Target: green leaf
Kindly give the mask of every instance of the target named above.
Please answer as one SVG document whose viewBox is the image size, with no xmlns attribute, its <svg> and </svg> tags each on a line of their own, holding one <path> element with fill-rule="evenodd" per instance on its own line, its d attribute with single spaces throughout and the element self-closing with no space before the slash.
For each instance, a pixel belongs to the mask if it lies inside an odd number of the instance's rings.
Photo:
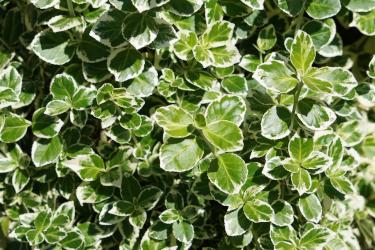
<svg viewBox="0 0 375 250">
<path fill-rule="evenodd" d="M 275 30 L 273 24 L 270 24 L 265 27 L 259 32 L 257 40 L 257 47 L 262 51 L 266 51 L 272 49 L 275 45 L 277 41 Z"/>
<path fill-rule="evenodd" d="M 163 144 L 160 149 L 160 167 L 166 171 L 181 172 L 187 171 L 192 169 L 196 165 L 203 155 L 203 151 L 196 141 L 195 139 L 185 139 L 182 141 L 177 143 L 169 144 Z"/>
<path fill-rule="evenodd" d="M 62 120 L 56 117 L 54 117 L 44 114 L 44 113 L 46 109 L 44 108 L 40 108 L 33 113 L 32 122 L 32 130 L 34 134 L 35 135 L 40 138 L 51 138 L 57 135 L 61 129 L 64 124 Z"/>
<path fill-rule="evenodd" d="M 46 229 L 47 229 L 51 222 L 51 215 L 48 213 L 44 211 L 43 211 L 39 213 L 35 219 L 34 222 L 35 229 L 40 232 Z"/>
<path fill-rule="evenodd" d="M 257 68 L 260 63 L 260 61 L 259 57 L 254 55 L 248 54 L 249 55 L 244 55 L 241 60 L 239 64 L 239 66 L 249 72 L 253 73 L 255 72 Z"/>
<path fill-rule="evenodd" d="M 299 195 L 301 195 L 305 193 L 310 189 L 312 184 L 311 177 L 307 170 L 300 168 L 298 172 L 294 173 L 291 174 L 291 181 L 294 188 L 298 191 Z"/>
<path fill-rule="evenodd" d="M 295 37 L 291 46 L 290 57 L 290 59 L 293 65 L 299 74 L 299 75 L 303 77 L 310 69 L 315 59 L 316 52 L 314 46 L 312 39 L 307 33 L 299 29 Z"/>
<path fill-rule="evenodd" d="M 271 221 L 272 217 L 274 216 L 274 212 L 271 206 L 267 203 L 263 201 L 259 200 L 254 200 L 256 201 L 249 201 L 244 204 L 243 209 L 246 217 L 251 221 L 257 223 L 263 222 L 267 222 Z"/>
<path fill-rule="evenodd" d="M 62 152 L 63 146 L 58 136 L 56 136 L 50 139 L 39 139 L 35 141 L 34 142 L 32 146 L 31 157 L 33 162 L 36 167 L 39 167 L 56 162 L 61 152 Z"/>
<path fill-rule="evenodd" d="M 140 53 L 135 49 L 128 47 L 114 50 L 110 55 L 107 62 L 108 69 L 115 77 L 116 81 L 123 82 L 127 80 L 132 79 L 140 75 L 144 68 L 145 62 L 143 58 L 141 53 Z"/>
<path fill-rule="evenodd" d="M 353 21 L 348 26 L 355 27 L 362 33 L 368 36 L 372 36 L 375 35 L 375 27 L 374 23 L 375 19 L 375 9 L 371 10 L 373 11 L 362 13 L 358 13 L 354 12 L 353 15 Z"/>
<path fill-rule="evenodd" d="M 123 36 L 137 49 L 142 48 L 152 43 L 156 38 L 159 30 L 158 29 L 155 19 L 147 14 L 141 13 L 131 13 L 126 16 L 123 21 L 122 32 Z"/>
<path fill-rule="evenodd" d="M 239 126 L 243 121 L 245 116 L 246 106 L 242 98 L 235 96 L 224 96 L 216 100 L 209 104 L 206 111 L 205 117 L 208 124 L 219 121 L 229 121 L 234 123 Z"/>
<path fill-rule="evenodd" d="M 72 159 L 63 161 L 62 165 L 70 169 L 76 173 L 83 181 L 94 181 L 101 173 L 105 171 L 105 167 L 103 159 L 99 156 L 95 154 L 91 154 L 89 155 L 80 155 Z"/>
<path fill-rule="evenodd" d="M 230 153 L 226 153 L 220 155 L 212 161 L 208 170 L 208 177 L 211 182 L 218 188 L 222 191 L 228 194 L 233 194 L 238 193 L 242 186 L 245 182 L 247 177 L 247 168 L 245 162 L 238 156 L 234 154 Z"/>
<path fill-rule="evenodd" d="M 173 223 L 172 230 L 173 228 L 173 234 L 177 240 L 184 243 L 188 243 L 192 241 L 194 237 L 194 227 L 190 224 L 186 222 L 182 221 L 183 222 L 179 222 Z"/>
<path fill-rule="evenodd" d="M 322 214 L 322 207 L 320 201 L 317 196 L 313 194 L 310 194 L 300 198 L 299 197 L 298 206 L 301 213 L 307 221 L 311 221 L 312 222 L 317 223 L 321 220 Z"/>
<path fill-rule="evenodd" d="M 318 50 L 325 46 L 329 44 L 335 35 L 336 29 L 332 31 L 329 25 L 326 23 L 316 20 L 312 20 L 308 22 L 302 27 L 302 30 L 309 34 L 316 49 Z M 326 20 L 330 20 L 332 19 L 328 19 Z"/>
<path fill-rule="evenodd" d="M 7 116 L 5 117 L 3 125 L 0 131 L 0 139 L 1 141 L 6 143 L 10 143 L 18 141 L 24 137 L 26 133 L 29 126 L 31 126 L 31 122 L 22 117 L 14 115 L 10 115 L 12 116 Z"/>
<path fill-rule="evenodd" d="M 242 132 L 236 124 L 232 122 L 222 120 L 220 121 L 216 121 L 209 124 L 205 127 L 202 130 L 204 137 L 213 145 L 221 151 L 230 152 L 238 151 L 242 149 L 244 144 L 243 143 L 243 136 Z"/>
<path fill-rule="evenodd" d="M 280 106 L 274 106 L 268 110 L 263 116 L 261 122 L 261 130 L 262 136 L 272 140 L 278 140 L 288 136 L 291 132 L 289 128 L 291 120 L 291 116 L 290 112 L 287 108 Z"/>
<path fill-rule="evenodd" d="M 301 163 L 302 162 L 309 157 L 312 151 L 313 151 L 314 143 L 312 138 L 302 138 L 296 135 L 294 136 L 293 136 L 289 142 L 288 146 L 288 150 L 290 157 L 296 161 Z"/>
<path fill-rule="evenodd" d="M 83 182 L 77 187 L 76 192 L 76 196 L 78 200 L 81 204 L 86 203 L 99 203 L 108 199 L 111 198 L 111 197 L 113 190 L 112 188 L 103 186 L 98 182 Z"/>
<path fill-rule="evenodd" d="M 275 60 L 270 60 L 266 62 L 259 65 L 253 75 L 253 78 L 259 82 L 262 86 L 270 90 L 280 93 L 286 93 L 294 89 L 298 85 L 298 80 L 294 77 L 294 73 L 287 67 L 283 61 Z"/>
<path fill-rule="evenodd" d="M 349 194 L 353 193 L 355 189 L 353 184 L 347 177 L 343 176 L 329 176 L 330 182 L 334 188 L 338 191 L 343 194 Z"/>
<path fill-rule="evenodd" d="M 340 11 L 341 7 L 341 5 L 340 0 L 312 0 L 308 5 L 306 11 L 308 15 L 314 19 L 323 19 L 334 16 L 335 15 Z"/>
<path fill-rule="evenodd" d="M 55 65 L 62 65 L 70 61 L 74 54 L 74 47 L 72 44 L 71 39 L 69 33 L 65 32 L 61 32 L 55 33 L 48 30 L 44 30 L 36 35 L 30 45 L 32 50 L 39 58 L 48 63 Z"/>
<path fill-rule="evenodd" d="M 189 127 L 189 125 L 193 123 L 193 119 L 191 115 L 186 111 L 180 107 L 173 105 L 168 106 L 160 108 L 154 113 L 153 117 L 157 124 L 164 129 L 165 133 L 172 137 L 183 138 L 191 134 Z"/>
<path fill-rule="evenodd" d="M 30 0 L 30 2 L 36 6 L 38 8 L 43 9 L 47 9 L 52 7 L 57 4 L 58 4 L 59 1 L 57 0 Z"/>
<path fill-rule="evenodd" d="M 303 10 L 305 2 L 307 2 L 304 0 L 296 2 L 295 2 L 288 0 L 277 0 L 278 7 L 284 12 L 288 14 L 290 16 L 296 16 Z"/>
</svg>

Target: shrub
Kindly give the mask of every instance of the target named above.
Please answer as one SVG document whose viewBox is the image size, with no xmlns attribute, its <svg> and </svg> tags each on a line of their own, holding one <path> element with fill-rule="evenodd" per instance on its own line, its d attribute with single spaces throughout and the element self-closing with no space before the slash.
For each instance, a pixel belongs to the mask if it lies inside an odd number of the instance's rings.
<svg viewBox="0 0 375 250">
<path fill-rule="evenodd" d="M 0 188 L 0 249 L 163 249 L 375 249 L 375 244 L 375 108 L 375 2 L 371 0 L 299 0 L 45 0 L 0 0 Z"/>
</svg>

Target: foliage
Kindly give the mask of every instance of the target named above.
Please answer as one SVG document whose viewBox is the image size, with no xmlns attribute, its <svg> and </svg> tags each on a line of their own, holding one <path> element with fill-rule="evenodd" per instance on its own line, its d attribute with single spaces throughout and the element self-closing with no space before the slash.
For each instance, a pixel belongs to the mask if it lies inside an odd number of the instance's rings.
<svg viewBox="0 0 375 250">
<path fill-rule="evenodd" d="M 375 249 L 375 2 L 371 0 L 129 0 L 0 0 L 0 249 L 328 249 Z"/>
</svg>

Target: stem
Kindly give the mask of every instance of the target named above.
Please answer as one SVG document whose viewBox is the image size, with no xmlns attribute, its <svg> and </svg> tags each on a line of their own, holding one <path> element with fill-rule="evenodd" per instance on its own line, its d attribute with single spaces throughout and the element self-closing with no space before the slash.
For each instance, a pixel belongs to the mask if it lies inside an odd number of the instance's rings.
<svg viewBox="0 0 375 250">
<path fill-rule="evenodd" d="M 293 129 L 295 116 L 297 106 L 299 99 L 299 98 L 302 88 L 303 85 L 302 82 L 299 82 L 297 86 L 296 92 L 295 92 L 294 96 L 294 100 L 291 116 L 291 123 L 289 129 L 291 130 Z"/>
<path fill-rule="evenodd" d="M 73 17 L 75 16 L 75 14 L 73 6 L 72 0 L 67 0 L 67 4 L 70 16 Z"/>
</svg>

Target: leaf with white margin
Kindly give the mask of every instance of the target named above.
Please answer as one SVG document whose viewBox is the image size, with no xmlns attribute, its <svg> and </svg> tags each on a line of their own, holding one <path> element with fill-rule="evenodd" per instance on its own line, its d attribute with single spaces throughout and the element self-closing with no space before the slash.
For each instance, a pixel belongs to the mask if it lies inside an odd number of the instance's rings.
<svg viewBox="0 0 375 250">
<path fill-rule="evenodd" d="M 216 121 L 209 124 L 205 127 L 202 130 L 204 137 L 213 145 L 221 151 L 228 152 L 232 152 L 242 150 L 243 146 L 244 146 L 243 141 L 243 135 L 241 129 L 235 123 L 223 120 L 219 121 Z"/>
<path fill-rule="evenodd" d="M 127 88 L 127 91 L 131 94 L 137 97 L 146 97 L 152 95 L 153 92 L 155 88 L 158 84 L 158 74 L 155 68 L 155 67 L 146 65 L 146 69 L 138 76 L 133 79 L 132 79 L 130 84 Z"/>
<path fill-rule="evenodd" d="M 354 12 L 368 12 L 374 9 L 375 9 L 375 1 L 373 0 L 349 0 L 347 4 L 344 6 L 348 9 Z"/>
<path fill-rule="evenodd" d="M 184 243 L 188 243 L 192 241 L 194 237 L 194 228 L 191 224 L 184 221 L 179 222 L 173 223 L 172 230 L 173 230 L 173 234 L 177 240 Z"/>
<path fill-rule="evenodd" d="M 163 170 L 173 172 L 182 172 L 190 170 L 199 162 L 203 155 L 203 151 L 196 141 L 196 139 L 186 139 L 177 143 L 163 144 L 160 149 L 160 166 Z"/>
<path fill-rule="evenodd" d="M 218 1 L 219 0 L 206 0 L 205 3 L 205 16 L 206 22 L 207 24 L 214 23 L 218 21 L 222 21 L 223 19 L 224 13 L 222 8 Z"/>
<path fill-rule="evenodd" d="M 308 5 L 306 11 L 308 15 L 314 19 L 323 19 L 328 18 L 334 16 L 340 11 L 341 7 L 341 5 L 340 0 L 312 0 Z"/>
<path fill-rule="evenodd" d="M 193 57 L 193 49 L 196 45 L 198 43 L 198 39 L 196 33 L 194 32 L 189 31 L 185 30 L 182 30 L 178 32 L 178 40 L 174 43 L 173 48 L 173 50 L 177 57 L 184 61 L 191 60 Z"/>
<path fill-rule="evenodd" d="M 264 8 L 264 0 L 239 0 L 243 3 L 251 8 L 255 10 L 263 10 Z"/>
<path fill-rule="evenodd" d="M 307 170 L 300 168 L 298 172 L 294 173 L 291 174 L 291 178 L 292 184 L 297 191 L 298 191 L 299 195 L 301 195 L 305 193 L 310 189 L 312 184 L 311 177 Z"/>
<path fill-rule="evenodd" d="M 26 187 L 30 180 L 30 176 L 28 175 L 26 171 L 20 169 L 16 169 L 12 176 L 12 185 L 15 190 L 16 194 L 20 192 Z M 0 158 L 0 173 L 1 171 L 1 160 Z"/>
<path fill-rule="evenodd" d="M 143 12 L 154 8 L 159 7 L 169 2 L 169 0 L 131 0 L 134 6 L 139 12 Z"/>
<path fill-rule="evenodd" d="M 344 146 L 348 147 L 352 147 L 362 142 L 366 135 L 366 129 L 361 127 L 361 121 L 355 120 L 349 120 L 338 125 L 336 132 L 340 137 Z"/>
<path fill-rule="evenodd" d="M 271 224 L 270 233 L 270 237 L 273 244 L 276 245 L 280 242 L 289 242 L 291 243 L 298 242 L 297 233 L 291 225 L 281 227 Z"/>
<path fill-rule="evenodd" d="M 227 95 L 210 103 L 206 110 L 205 115 L 206 121 L 208 124 L 214 122 L 223 120 L 232 122 L 238 125 L 238 126 L 243 122 L 246 111 L 246 107 L 245 103 L 243 99 L 237 96 L 231 96 Z"/>
<path fill-rule="evenodd" d="M 105 167 L 103 159 L 98 155 L 94 154 L 89 154 L 91 155 L 80 155 L 72 159 L 63 161 L 62 165 L 70 169 L 76 173 L 83 181 L 94 181 L 101 173 L 105 171 Z"/>
<path fill-rule="evenodd" d="M 224 221 L 225 231 L 227 235 L 232 236 L 237 236 L 242 235 L 250 228 L 251 224 L 251 223 L 246 217 L 242 208 L 238 208 L 236 209 L 226 213 L 224 217 Z"/>
<path fill-rule="evenodd" d="M 280 93 L 286 93 L 294 89 L 298 85 L 298 80 L 294 77 L 294 73 L 285 65 L 285 62 L 277 60 L 270 60 L 259 65 L 253 75 L 253 78 L 258 81 L 261 85 L 267 89 Z"/>
<path fill-rule="evenodd" d="M 175 105 L 170 105 L 170 106 L 158 108 L 154 114 L 153 117 L 157 124 L 164 129 L 165 133 L 172 137 L 179 138 L 183 138 L 191 134 L 191 131 L 189 131 L 189 125 L 193 124 L 193 118 L 188 112 L 181 108 Z"/>
<path fill-rule="evenodd" d="M 320 201 L 316 195 L 314 194 L 310 194 L 299 198 L 298 205 L 300 211 L 307 221 L 311 221 L 312 222 L 317 223 L 321 220 L 322 214 L 322 207 Z"/>
<path fill-rule="evenodd" d="M 339 192 L 343 194 L 350 194 L 354 192 L 355 190 L 354 184 L 350 181 L 351 180 L 343 175 L 341 176 L 329 176 L 330 182 L 335 189 Z"/>
<path fill-rule="evenodd" d="M 313 150 L 314 144 L 313 139 L 311 138 L 302 138 L 297 135 L 293 136 L 289 142 L 288 147 L 288 151 L 291 158 L 298 162 L 303 162 L 304 159 L 308 158 Z"/>
<path fill-rule="evenodd" d="M 31 0 L 29 1 L 37 7 L 37 8 L 42 9 L 47 9 L 59 4 L 60 1 L 58 0 Z"/>
<path fill-rule="evenodd" d="M 291 46 L 290 59 L 293 65 L 297 71 L 300 75 L 300 76 L 304 76 L 310 69 L 315 59 L 316 53 L 314 45 L 311 37 L 305 32 L 301 30 L 298 30 L 296 35 L 293 41 Z"/>
<path fill-rule="evenodd" d="M 308 22 L 302 27 L 302 30 L 309 34 L 316 49 L 317 50 L 318 50 L 322 47 L 329 44 L 332 40 L 335 34 L 336 30 L 337 29 L 331 30 L 329 25 L 322 21 L 314 20 L 312 20 Z M 330 20 L 332 19 L 328 19 L 326 20 Z"/>
<path fill-rule="evenodd" d="M 354 12 L 353 15 L 353 21 L 348 25 L 351 27 L 355 27 L 362 33 L 368 36 L 372 36 L 375 35 L 375 9 L 371 10 L 373 11 L 362 13 L 358 13 Z"/>
<path fill-rule="evenodd" d="M 367 71 L 366 72 L 369 77 L 373 79 L 375 79 L 375 55 L 373 55 L 373 56 L 370 62 L 369 61 L 369 66 Z"/>
<path fill-rule="evenodd" d="M 237 48 L 232 44 L 227 44 L 229 45 L 209 49 L 209 55 L 211 63 L 212 66 L 222 68 L 229 67 L 240 62 L 241 58 L 241 56 Z"/>
<path fill-rule="evenodd" d="M 107 65 L 108 69 L 115 77 L 116 81 L 123 82 L 127 80 L 132 79 L 140 75 L 144 69 L 145 61 L 141 53 L 135 49 L 130 47 L 123 48 L 117 49 L 111 52 L 110 56 L 108 58 Z"/>
<path fill-rule="evenodd" d="M 271 219 L 272 223 L 278 226 L 287 226 L 292 224 L 294 220 L 294 215 L 293 208 L 289 203 L 285 201 L 280 200 L 271 205 L 274 211 L 274 213 Z"/>
<path fill-rule="evenodd" d="M 330 79 L 326 79 L 328 75 L 329 77 L 330 71 L 329 67 L 315 68 L 313 67 L 304 75 L 302 80 L 305 85 L 310 89 L 317 92 L 330 93 L 331 93 L 333 88 L 333 84 L 328 80 Z"/>
<path fill-rule="evenodd" d="M 55 65 L 63 65 L 71 60 L 75 52 L 75 48 L 72 44 L 71 38 L 68 32 L 61 32 L 55 33 L 49 30 L 43 30 L 35 36 L 33 40 L 30 45 L 31 50 L 41 59 L 46 62 Z"/>
<path fill-rule="evenodd" d="M 336 119 L 336 115 L 330 108 L 326 107 L 312 99 L 304 99 L 300 100 L 297 106 L 297 115 L 303 124 L 303 125 L 312 130 L 324 130 L 330 127 Z"/>
<path fill-rule="evenodd" d="M 31 126 L 31 122 L 20 116 L 18 116 L 13 114 L 9 116 L 6 116 L 3 122 L 2 127 L 0 131 L 0 141 L 7 143 L 11 143 L 16 142 L 23 138 L 25 135 L 29 126 Z"/>
<path fill-rule="evenodd" d="M 39 139 L 33 142 L 32 148 L 31 151 L 31 157 L 33 162 L 36 167 L 39 167 L 56 162 L 61 152 L 62 152 L 63 146 L 58 136 L 56 136 L 50 139 Z"/>
<path fill-rule="evenodd" d="M 60 131 L 64 123 L 62 120 L 57 117 L 53 117 L 45 114 L 45 112 L 46 108 L 40 108 L 33 113 L 32 120 L 32 128 L 33 134 L 40 138 L 51 138 L 57 135 Z"/>
<path fill-rule="evenodd" d="M 227 21 L 223 21 L 219 22 L 216 22 L 210 25 L 207 29 L 203 34 L 201 38 L 201 42 L 204 47 L 209 48 L 214 48 L 224 46 L 228 44 L 232 38 L 234 30 L 234 24 Z"/>
<path fill-rule="evenodd" d="M 226 77 L 222 80 L 221 85 L 226 92 L 233 94 L 241 95 L 244 96 L 248 94 L 248 86 L 247 81 L 245 77 L 241 75 L 231 75 Z"/>
<path fill-rule="evenodd" d="M 243 209 L 246 217 L 251 221 L 257 223 L 263 222 L 267 222 L 271 221 L 272 217 L 274 216 L 274 212 L 272 208 L 268 203 L 261 200 L 257 200 L 253 201 L 249 201 L 244 204 Z"/>
<path fill-rule="evenodd" d="M 126 14 L 121 11 L 115 9 L 111 9 L 113 10 L 109 10 L 100 16 L 93 26 L 89 34 L 96 40 L 107 46 L 116 48 L 124 46 L 128 43 L 122 34 L 122 25 L 123 21 L 126 16 Z"/>
<path fill-rule="evenodd" d="M 49 19 L 48 23 L 47 23 L 54 33 L 68 30 L 78 26 L 82 25 L 84 21 L 84 19 L 80 17 L 69 17 L 62 15 L 57 15 Z"/>
<path fill-rule="evenodd" d="M 275 45 L 277 41 L 277 39 L 274 25 L 272 24 L 270 24 L 268 25 L 262 29 L 260 31 L 258 35 L 257 42 L 257 47 L 262 51 L 266 51 L 272 49 Z"/>
<path fill-rule="evenodd" d="M 308 158 L 304 159 L 302 163 L 302 167 L 306 168 L 306 169 L 318 171 L 314 173 L 319 173 L 323 171 L 332 165 L 332 159 L 324 153 L 317 151 L 313 151 Z"/>
<path fill-rule="evenodd" d="M 204 2 L 204 0 L 170 0 L 169 4 L 168 5 L 168 11 L 172 12 L 172 13 L 177 15 L 186 17 L 190 16 L 194 13 L 198 11 L 202 6 Z"/>
<path fill-rule="evenodd" d="M 94 203 L 99 203 L 106 200 L 111 198 L 113 192 L 113 188 L 104 186 L 101 185 L 100 182 L 83 182 L 77 187 L 76 192 L 76 197 L 80 204 L 89 203 L 93 204 Z"/>
<path fill-rule="evenodd" d="M 285 107 L 281 106 L 274 106 L 268 110 L 263 116 L 261 122 L 261 132 L 262 136 L 271 140 L 278 140 L 283 138 L 289 135 L 291 131 L 290 130 L 291 115 L 289 110 Z"/>
<path fill-rule="evenodd" d="M 52 79 L 50 87 L 50 91 L 54 99 L 70 102 L 72 101 L 74 93 L 75 93 L 77 88 L 77 84 L 75 80 L 71 75 L 64 73 L 60 74 L 58 74 Z"/>
<path fill-rule="evenodd" d="M 140 49 L 152 43 L 156 38 L 159 30 L 156 22 L 154 18 L 146 14 L 140 13 L 132 13 L 127 15 L 123 21 L 122 30 L 123 35 L 136 49 Z"/>
<path fill-rule="evenodd" d="M 248 171 L 245 163 L 242 158 L 232 153 L 225 153 L 218 156 L 216 160 L 215 158 L 211 163 L 208 170 L 208 177 L 211 182 L 219 189 L 225 193 L 229 194 L 233 194 L 238 193 L 245 182 L 247 177 Z"/>
<path fill-rule="evenodd" d="M 71 107 L 72 106 L 68 103 L 64 101 L 60 100 L 53 100 L 48 103 L 47 102 L 46 108 L 44 113 L 47 115 L 52 116 L 56 116 L 60 114 L 64 113 L 70 109 Z"/>
<path fill-rule="evenodd" d="M 332 235 L 331 231 L 327 228 L 326 228 L 318 226 L 314 227 L 302 234 L 302 236 L 300 237 L 298 249 L 307 250 L 318 249 L 322 249 L 327 243 L 333 235 Z"/>
</svg>

